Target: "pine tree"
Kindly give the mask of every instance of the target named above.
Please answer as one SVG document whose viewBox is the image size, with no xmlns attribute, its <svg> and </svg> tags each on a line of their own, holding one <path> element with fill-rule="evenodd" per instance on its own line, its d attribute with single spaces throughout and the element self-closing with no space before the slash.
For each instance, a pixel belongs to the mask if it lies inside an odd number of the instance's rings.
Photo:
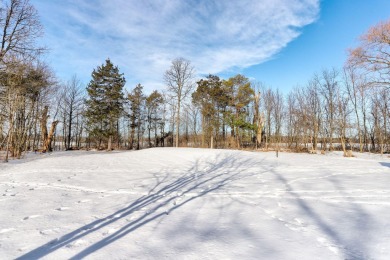
<svg viewBox="0 0 390 260">
<path fill-rule="evenodd" d="M 123 100 L 124 102 L 123 88 L 125 84 L 125 78 L 119 71 L 118 67 L 113 65 L 111 61 L 107 59 L 105 64 L 92 71 L 92 79 L 87 87 L 88 98 L 86 101 L 86 110 L 85 114 L 87 121 L 87 129 L 91 138 L 94 138 L 98 143 L 98 147 L 102 146 L 102 142 L 107 142 L 107 149 L 111 151 L 111 145 L 113 137 L 119 138 L 119 134 L 116 126 L 120 116 L 121 116 L 123 109 Z"/>
<path fill-rule="evenodd" d="M 240 148 L 243 135 L 245 130 L 254 130 L 255 126 L 247 120 L 248 114 L 248 108 L 249 104 L 253 101 L 254 96 L 254 92 L 251 86 L 249 79 L 242 75 L 239 74 L 233 77 L 232 77 L 227 80 L 223 81 L 223 86 L 228 94 L 229 98 L 229 102 L 230 111 L 227 112 L 227 119 L 231 129 L 231 136 L 234 137 L 236 147 Z"/>
<path fill-rule="evenodd" d="M 198 86 L 196 90 L 192 95 L 192 99 L 193 103 L 200 107 L 202 115 L 202 146 L 206 145 L 205 144 L 206 138 L 210 140 L 210 148 L 214 148 L 214 140 L 220 126 L 220 120 L 219 115 L 221 111 L 220 110 L 223 106 L 224 99 L 227 99 L 222 86 L 222 82 L 218 76 L 210 75 L 206 79 L 202 79 L 196 83 Z"/>
<path fill-rule="evenodd" d="M 131 113 L 130 117 L 131 125 L 130 124 L 131 129 L 130 142 L 129 141 L 130 146 L 129 149 L 133 149 L 134 145 L 135 137 L 135 132 L 137 129 L 137 140 L 136 149 L 139 150 L 140 148 L 140 139 L 143 134 L 144 130 L 142 126 L 144 120 L 143 116 L 144 110 L 144 105 L 145 97 L 143 93 L 143 87 L 141 84 L 137 84 L 137 86 L 133 89 L 131 93 L 128 94 L 128 98 L 130 105 L 130 109 Z"/>
</svg>

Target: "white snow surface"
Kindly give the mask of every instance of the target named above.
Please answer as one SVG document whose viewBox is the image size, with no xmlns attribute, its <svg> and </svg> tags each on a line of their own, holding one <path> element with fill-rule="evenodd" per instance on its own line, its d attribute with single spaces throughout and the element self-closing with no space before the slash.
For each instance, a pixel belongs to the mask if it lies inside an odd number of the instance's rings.
<svg viewBox="0 0 390 260">
<path fill-rule="evenodd" d="M 390 157 L 357 153 L 355 158 L 344 158 L 338 153 L 319 155 L 280 153 L 277 159 L 274 153 L 182 148 L 155 148 L 138 151 L 108 152 L 95 152 L 77 151 L 38 155 L 31 154 L 25 159 L 0 164 L 0 259 L 235 259 L 390 259 Z"/>
</svg>

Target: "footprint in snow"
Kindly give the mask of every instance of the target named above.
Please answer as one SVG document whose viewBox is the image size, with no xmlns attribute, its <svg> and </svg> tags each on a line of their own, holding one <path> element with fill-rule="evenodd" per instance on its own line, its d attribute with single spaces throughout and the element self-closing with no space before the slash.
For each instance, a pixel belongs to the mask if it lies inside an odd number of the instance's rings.
<svg viewBox="0 0 390 260">
<path fill-rule="evenodd" d="M 2 229 L 0 230 L 0 234 L 1 234 L 13 231 L 14 230 L 16 229 L 14 228 L 5 228 L 7 229 Z"/>
<path fill-rule="evenodd" d="M 64 211 L 70 209 L 69 207 L 61 207 L 54 210 L 60 211 Z"/>
<path fill-rule="evenodd" d="M 121 214 L 119 214 L 119 213 L 115 215 L 114 214 L 114 218 L 119 218 L 123 215 Z"/>
<path fill-rule="evenodd" d="M 119 213 L 113 216 L 108 217 L 107 219 L 112 219 L 119 218 L 123 215 Z"/>
<path fill-rule="evenodd" d="M 337 255 L 339 254 L 339 250 L 337 246 L 334 245 L 325 238 L 321 237 L 317 237 L 317 241 L 321 244 L 326 247 L 331 251 Z"/>
<path fill-rule="evenodd" d="M 84 199 L 86 200 L 80 200 L 76 202 L 78 203 L 85 203 L 91 201 L 88 199 Z"/>
<path fill-rule="evenodd" d="M 58 229 L 49 229 L 45 230 L 41 230 L 40 233 L 42 235 L 49 235 L 56 234 L 58 233 Z"/>
<path fill-rule="evenodd" d="M 100 224 L 96 224 L 94 225 L 88 225 L 82 229 L 84 230 L 85 231 L 86 231 L 97 228 L 99 225 Z"/>
<path fill-rule="evenodd" d="M 137 218 L 136 216 L 131 216 L 131 217 L 126 219 L 127 222 L 131 222 Z"/>
<path fill-rule="evenodd" d="M 25 220 L 37 218 L 43 216 L 41 215 L 30 215 L 32 216 L 28 216 L 22 219 Z"/>
<path fill-rule="evenodd" d="M 70 248 L 79 247 L 87 244 L 87 241 L 81 239 L 77 240 L 65 246 L 68 248 Z"/>
<path fill-rule="evenodd" d="M 12 197 L 16 196 L 16 193 L 5 193 L 1 196 L 14 196 Z"/>
<path fill-rule="evenodd" d="M 28 247 L 21 247 L 23 248 L 18 248 L 18 251 L 21 252 L 22 252 L 28 249 Z"/>
<path fill-rule="evenodd" d="M 294 223 L 294 225 L 286 223 L 287 224 L 284 224 L 286 227 L 293 231 L 306 231 L 304 228 L 299 225 L 295 225 Z"/>
<path fill-rule="evenodd" d="M 303 225 L 304 222 L 300 219 L 298 218 L 294 218 L 294 219 L 299 225 Z"/>
<path fill-rule="evenodd" d="M 115 233 L 118 229 L 112 228 L 110 229 L 109 229 L 101 234 L 103 235 L 104 236 Z"/>
</svg>

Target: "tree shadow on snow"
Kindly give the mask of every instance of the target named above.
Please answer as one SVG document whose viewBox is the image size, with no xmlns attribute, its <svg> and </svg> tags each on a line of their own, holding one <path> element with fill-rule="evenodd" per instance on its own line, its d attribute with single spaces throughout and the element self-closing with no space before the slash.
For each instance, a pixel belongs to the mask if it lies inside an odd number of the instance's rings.
<svg viewBox="0 0 390 260">
<path fill-rule="evenodd" d="M 147 224 L 167 215 L 188 203 L 219 189 L 234 181 L 245 177 L 242 172 L 248 165 L 248 160 L 238 160 L 235 154 L 231 155 L 217 158 L 213 161 L 208 161 L 208 167 L 203 168 L 204 163 L 197 161 L 188 169 L 183 173 L 177 177 L 170 173 L 170 170 L 163 170 L 155 174 L 156 184 L 150 188 L 148 195 L 143 195 L 127 206 L 101 219 L 96 220 L 73 231 L 34 249 L 31 251 L 17 258 L 18 259 L 35 259 L 45 257 L 55 251 L 68 246 L 72 243 L 122 219 L 129 216 L 134 218 L 128 224 L 124 225 L 118 230 L 84 249 L 69 259 L 80 259 L 85 257 L 112 243 Z M 150 208 L 145 212 L 140 210 L 146 207 Z M 140 216 L 135 216 L 135 214 L 142 212 Z"/>
<path fill-rule="evenodd" d="M 390 163 L 384 162 L 380 162 L 381 165 L 385 167 L 389 167 L 390 169 Z"/>
<path fill-rule="evenodd" d="M 270 170 L 275 176 L 284 186 L 289 195 L 293 197 L 296 204 L 303 214 L 311 220 L 317 229 L 329 239 L 324 245 L 330 248 L 336 248 L 342 255 L 346 259 L 370 259 L 366 245 L 367 233 L 370 229 L 370 224 L 373 219 L 371 215 L 367 213 L 363 207 L 353 201 L 349 194 L 345 193 L 345 188 L 337 178 L 337 174 L 325 174 L 326 178 L 319 177 L 318 182 L 329 181 L 335 189 L 345 201 L 341 202 L 332 202 L 329 198 L 322 201 L 318 198 L 319 201 L 332 206 L 341 207 L 340 212 L 327 212 L 323 214 L 324 210 L 316 210 L 314 204 L 299 195 L 299 190 L 295 191 L 290 181 L 285 178 L 282 174 L 274 170 Z M 345 222 L 351 229 L 347 233 L 339 230 L 340 222 Z M 336 226 L 332 223 L 338 223 Z M 343 219 L 335 219 L 337 218 L 345 218 Z M 359 237 L 355 237 L 358 233 Z M 348 208 L 347 213 L 345 208 Z"/>
</svg>

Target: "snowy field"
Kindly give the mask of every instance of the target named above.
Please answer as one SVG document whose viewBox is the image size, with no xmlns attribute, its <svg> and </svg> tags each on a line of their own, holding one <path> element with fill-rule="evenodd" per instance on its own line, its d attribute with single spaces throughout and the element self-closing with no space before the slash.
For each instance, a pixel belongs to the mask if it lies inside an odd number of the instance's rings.
<svg viewBox="0 0 390 260">
<path fill-rule="evenodd" d="M 294 154 L 280 153 L 278 158 L 272 153 L 261 153 L 225 150 L 157 148 L 133 152 L 86 152 L 78 151 L 29 156 L 25 159 L 0 164 L 0 259 L 165 259 L 390 259 L 390 157 L 356 153 L 356 158 L 344 158 L 338 153 L 327 155 Z"/>
</svg>

